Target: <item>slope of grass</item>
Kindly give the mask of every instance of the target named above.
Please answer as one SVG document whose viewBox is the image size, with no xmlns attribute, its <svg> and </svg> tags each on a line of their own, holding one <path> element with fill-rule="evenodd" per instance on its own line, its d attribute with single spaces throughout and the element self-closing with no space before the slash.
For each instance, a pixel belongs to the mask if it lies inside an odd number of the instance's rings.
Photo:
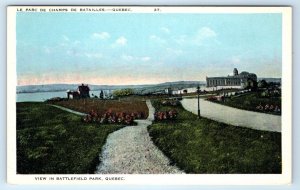
<svg viewBox="0 0 300 190">
<path fill-rule="evenodd" d="M 233 126 L 211 120 L 204 118 L 198 119 L 197 116 L 185 110 L 180 106 L 175 107 L 179 114 L 176 121 L 159 122 L 155 122 L 147 128 L 153 141 L 170 159 L 176 165 L 187 173 L 208 173 L 212 174 L 231 173 L 281 173 L 281 134 L 276 132 L 268 132 Z M 158 101 L 152 103 L 157 110 L 162 111 L 175 108 L 163 106 Z"/>
<path fill-rule="evenodd" d="M 93 173 L 99 161 L 98 157 L 102 147 L 105 143 L 108 134 L 123 127 L 119 125 L 104 125 L 88 124 L 82 123 L 80 117 L 45 104 L 46 103 L 17 103 L 17 172 L 23 174 L 72 174 Z"/>
<path fill-rule="evenodd" d="M 279 97 L 261 97 L 260 94 L 262 92 L 249 92 L 251 93 L 247 93 L 237 96 L 233 96 L 230 98 L 225 98 L 225 100 L 226 101 L 222 102 L 217 101 L 216 103 L 219 103 L 228 106 L 236 108 L 241 109 L 252 111 L 260 112 L 277 115 L 281 115 L 281 112 L 267 111 L 263 111 L 256 109 L 257 106 L 262 105 L 263 107 L 268 104 L 271 105 L 276 106 L 276 105 L 280 107 L 281 109 L 281 98 Z"/>
</svg>

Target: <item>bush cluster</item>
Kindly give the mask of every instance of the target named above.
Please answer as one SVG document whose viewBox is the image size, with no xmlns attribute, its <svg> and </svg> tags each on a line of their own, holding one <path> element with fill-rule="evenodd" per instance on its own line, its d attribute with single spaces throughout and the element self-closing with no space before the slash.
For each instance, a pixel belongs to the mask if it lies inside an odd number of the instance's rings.
<svg viewBox="0 0 300 190">
<path fill-rule="evenodd" d="M 130 113 L 122 112 L 112 112 L 111 110 L 107 111 L 103 114 L 100 114 L 93 110 L 91 110 L 88 115 L 84 116 L 82 120 L 86 123 L 93 123 L 108 124 L 112 124 L 116 123 L 129 125 L 133 123 L 135 119 L 140 119 L 144 117 L 146 115 L 142 112 L 134 112 Z"/>
<path fill-rule="evenodd" d="M 176 100 L 165 100 L 161 101 L 161 104 L 164 106 L 176 106 L 180 105 L 180 101 Z"/>
<path fill-rule="evenodd" d="M 114 96 L 119 97 L 127 96 L 132 95 L 134 94 L 134 90 L 129 88 L 125 88 L 127 89 L 122 89 L 114 90 L 113 93 Z"/>
</svg>

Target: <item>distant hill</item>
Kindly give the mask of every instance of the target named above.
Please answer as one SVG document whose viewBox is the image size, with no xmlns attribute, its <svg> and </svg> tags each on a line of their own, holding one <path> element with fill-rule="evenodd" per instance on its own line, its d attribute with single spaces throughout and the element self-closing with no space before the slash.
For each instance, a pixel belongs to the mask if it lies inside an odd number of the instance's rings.
<svg viewBox="0 0 300 190">
<path fill-rule="evenodd" d="M 196 87 L 198 84 L 203 85 L 207 83 L 203 81 L 177 81 L 175 82 L 168 82 L 157 84 L 134 85 L 89 85 L 90 89 L 94 91 L 97 90 L 114 90 L 118 89 L 131 88 L 135 90 L 136 92 L 141 93 L 146 93 L 160 91 L 170 87 L 174 89 L 180 89 L 192 87 Z M 54 92 L 72 90 L 76 90 L 77 88 L 80 84 L 48 84 L 46 85 L 35 85 L 17 86 L 17 93 L 25 93 L 44 92 Z"/>
<path fill-rule="evenodd" d="M 195 87 L 199 85 L 206 85 L 206 82 L 202 81 L 177 81 L 175 82 L 168 82 L 152 85 L 147 86 L 145 87 L 135 88 L 135 91 L 138 93 L 144 94 L 156 92 L 160 92 L 165 90 L 167 88 L 172 88 L 173 90 L 177 90 L 186 88 L 190 88 Z"/>
</svg>

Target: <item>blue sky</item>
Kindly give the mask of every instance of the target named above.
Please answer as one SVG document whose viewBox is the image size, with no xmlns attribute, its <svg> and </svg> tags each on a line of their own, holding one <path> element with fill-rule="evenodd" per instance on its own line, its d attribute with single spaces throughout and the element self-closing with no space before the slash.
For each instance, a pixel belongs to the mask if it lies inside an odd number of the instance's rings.
<svg viewBox="0 0 300 190">
<path fill-rule="evenodd" d="M 64 83 L 117 84 L 148 84 L 184 80 L 205 81 L 205 76 L 226 76 L 231 73 L 235 66 L 240 71 L 247 71 L 256 73 L 258 77 L 281 77 L 282 54 L 281 29 L 281 14 L 135 14 L 128 14 L 62 13 L 17 13 L 17 73 L 18 85 Z"/>
</svg>

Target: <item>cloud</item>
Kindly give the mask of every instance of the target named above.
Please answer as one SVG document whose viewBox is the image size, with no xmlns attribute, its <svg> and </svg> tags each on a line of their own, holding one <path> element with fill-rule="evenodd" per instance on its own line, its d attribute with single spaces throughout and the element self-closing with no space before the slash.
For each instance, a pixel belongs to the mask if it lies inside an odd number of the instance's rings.
<svg viewBox="0 0 300 190">
<path fill-rule="evenodd" d="M 70 56 L 74 56 L 83 58 L 94 59 L 98 59 L 103 57 L 103 54 L 99 53 L 89 52 L 80 51 L 75 49 L 70 49 L 66 51 L 66 54 Z"/>
<path fill-rule="evenodd" d="M 111 48 L 115 48 L 119 47 L 124 46 L 127 44 L 128 40 L 123 36 L 122 36 L 117 39 L 115 41 L 112 45 L 111 43 Z"/>
<path fill-rule="evenodd" d="M 94 39 L 98 39 L 103 40 L 110 38 L 110 34 L 106 32 L 102 32 L 100 33 L 93 33 L 92 36 Z"/>
<path fill-rule="evenodd" d="M 125 60 L 126 61 L 138 61 L 147 62 L 151 60 L 151 57 L 146 56 L 142 57 L 133 56 L 125 54 L 124 53 L 121 57 L 121 59 Z"/>
<path fill-rule="evenodd" d="M 170 30 L 166 27 L 161 27 L 160 30 L 167 34 L 171 33 L 170 32 Z"/>
<path fill-rule="evenodd" d="M 149 36 L 149 39 L 154 42 L 162 44 L 166 43 L 166 41 L 158 36 L 154 35 L 150 35 L 152 36 Z"/>
<path fill-rule="evenodd" d="M 77 40 L 73 41 L 69 39 L 69 37 L 65 35 L 62 36 L 63 40 L 60 41 L 59 46 L 64 47 L 72 47 L 77 46 L 82 43 L 80 42 L 82 41 Z M 54 49 L 57 47 L 51 47 Z"/>
<path fill-rule="evenodd" d="M 181 44 L 179 45 L 183 44 L 188 41 L 188 39 L 187 35 L 179 35 L 181 36 L 177 37 L 174 39 L 176 43 Z"/>
<path fill-rule="evenodd" d="M 216 38 L 218 34 L 212 29 L 208 27 L 203 27 L 201 28 L 193 34 L 188 36 L 183 34 L 178 36 L 174 36 L 173 35 L 172 40 L 179 45 L 185 45 L 192 46 L 197 45 L 201 46 L 208 45 L 211 43 L 215 43 L 219 44 L 220 43 Z"/>
<path fill-rule="evenodd" d="M 203 45 L 204 41 L 215 39 L 215 38 L 217 35 L 217 33 L 215 31 L 208 27 L 203 27 L 199 29 L 197 33 L 195 38 L 195 42 L 199 45 Z"/>
<path fill-rule="evenodd" d="M 72 56 L 81 56 L 81 55 L 77 49 L 70 49 L 66 51 L 67 55 Z"/>
<path fill-rule="evenodd" d="M 65 47 L 69 46 L 70 42 L 69 38 L 67 36 L 63 36 L 63 40 L 60 41 L 59 46 Z"/>
<path fill-rule="evenodd" d="M 44 46 L 43 49 L 46 54 L 48 54 L 52 53 L 52 49 L 50 47 Z"/>
<path fill-rule="evenodd" d="M 104 56 L 100 53 L 85 53 L 84 55 L 89 58 L 101 58 Z"/>
<path fill-rule="evenodd" d="M 154 40 L 158 39 L 160 38 L 155 35 L 151 35 L 150 37 L 149 35 L 149 39 Z"/>
<path fill-rule="evenodd" d="M 232 56 L 231 58 L 231 62 L 235 64 L 239 64 L 241 61 L 239 56 Z"/>
<path fill-rule="evenodd" d="M 166 53 L 172 56 L 177 55 L 178 56 L 183 54 L 184 53 L 181 49 L 167 48 L 166 49 Z"/>
<path fill-rule="evenodd" d="M 69 41 L 69 40 L 68 36 L 64 35 L 62 36 L 65 41 Z"/>
<path fill-rule="evenodd" d="M 73 44 L 75 45 L 79 45 L 81 42 L 77 40 L 76 41 L 75 40 Z"/>
<path fill-rule="evenodd" d="M 133 58 L 135 57 L 128 55 L 125 54 L 121 56 L 122 59 L 126 61 L 131 61 L 135 59 Z"/>
<path fill-rule="evenodd" d="M 215 31 L 208 27 L 202 27 L 202 28 L 198 30 L 197 37 L 200 39 L 212 38 L 217 36 L 217 33 Z"/>
<path fill-rule="evenodd" d="M 145 62 L 150 61 L 151 58 L 149 57 L 142 57 L 141 60 Z"/>
<path fill-rule="evenodd" d="M 117 45 L 123 46 L 127 44 L 127 39 L 124 37 L 122 36 L 118 38 L 115 42 L 116 46 Z"/>
</svg>

